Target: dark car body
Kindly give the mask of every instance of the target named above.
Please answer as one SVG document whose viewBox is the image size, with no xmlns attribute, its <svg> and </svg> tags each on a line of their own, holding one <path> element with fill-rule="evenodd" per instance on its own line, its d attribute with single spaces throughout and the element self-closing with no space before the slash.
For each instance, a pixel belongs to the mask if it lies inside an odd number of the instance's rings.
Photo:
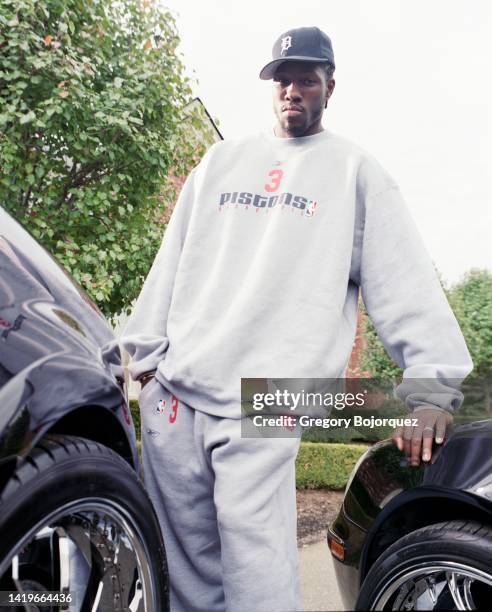
<svg viewBox="0 0 492 612">
<path fill-rule="evenodd" d="M 111 328 L 100 311 L 59 265 L 30 234 L 0 207 L 0 609 L 11 603 L 14 596 L 17 602 L 53 601 L 69 604 L 72 611 L 97 610 L 101 612 L 151 612 L 169 609 L 168 573 L 163 539 L 158 520 L 141 478 L 134 427 L 127 401 L 122 361 L 118 343 Z M 41 610 L 56 609 L 50 605 Z"/>
<path fill-rule="evenodd" d="M 483 420 L 456 427 L 441 447 L 437 447 L 429 464 L 422 464 L 418 467 L 410 467 L 406 458 L 390 440 L 377 443 L 363 455 L 354 469 L 346 490 L 342 508 L 328 531 L 328 541 L 333 555 L 336 574 L 344 604 L 349 611 L 355 609 L 359 592 L 370 569 L 383 552 L 396 541 L 417 529 L 444 521 L 473 520 L 492 525 L 492 420 Z"/>
<path fill-rule="evenodd" d="M 102 443 L 124 457 L 135 469 L 138 465 L 134 429 L 127 403 L 120 352 L 114 336 L 104 317 L 52 258 L 19 224 L 0 208 L 0 490 L 19 461 L 26 456 L 40 438 L 48 432 L 79 435 Z"/>
</svg>

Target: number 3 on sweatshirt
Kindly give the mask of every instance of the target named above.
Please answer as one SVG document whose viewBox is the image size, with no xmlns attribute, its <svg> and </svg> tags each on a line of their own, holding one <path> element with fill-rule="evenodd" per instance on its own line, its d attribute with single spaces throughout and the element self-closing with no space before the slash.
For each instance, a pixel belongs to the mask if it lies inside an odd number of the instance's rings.
<svg viewBox="0 0 492 612">
<path fill-rule="evenodd" d="M 176 396 L 172 395 L 171 398 L 171 412 L 169 416 L 169 423 L 174 424 L 176 420 L 177 416 L 179 402 Z"/>
<path fill-rule="evenodd" d="M 266 183 L 264 187 L 266 191 L 271 193 L 277 191 L 280 185 L 281 180 L 283 176 L 283 171 L 279 169 L 273 169 L 268 173 L 268 177 L 271 177 L 271 183 Z"/>
</svg>

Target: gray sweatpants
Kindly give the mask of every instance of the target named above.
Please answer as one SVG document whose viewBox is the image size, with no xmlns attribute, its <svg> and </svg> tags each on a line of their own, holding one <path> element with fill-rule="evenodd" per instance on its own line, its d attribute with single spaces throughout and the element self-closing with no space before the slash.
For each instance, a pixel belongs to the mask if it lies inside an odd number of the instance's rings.
<svg viewBox="0 0 492 612">
<path fill-rule="evenodd" d="M 143 462 L 145 483 L 159 518 L 167 552 L 170 578 L 172 612 L 289 612 L 302 610 L 299 586 L 296 532 L 295 478 L 295 460 L 300 442 L 300 438 L 241 438 L 241 420 L 215 417 L 191 408 L 176 399 L 156 379 L 147 384 L 140 396 Z"/>
</svg>

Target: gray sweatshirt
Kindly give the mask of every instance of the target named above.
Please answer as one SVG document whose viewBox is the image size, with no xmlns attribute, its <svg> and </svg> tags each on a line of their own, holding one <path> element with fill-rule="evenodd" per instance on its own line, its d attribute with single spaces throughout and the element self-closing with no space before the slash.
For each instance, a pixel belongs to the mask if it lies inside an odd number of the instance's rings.
<svg viewBox="0 0 492 612">
<path fill-rule="evenodd" d="M 462 398 L 458 385 L 473 367 L 458 325 L 441 288 L 436 272 L 395 183 L 374 159 L 352 143 L 325 130 L 309 137 L 279 138 L 264 133 L 214 144 L 189 176 L 181 192 L 158 253 L 124 333 L 122 343 L 132 357 L 130 372 L 134 379 L 157 368 L 156 378 L 186 404 L 210 414 L 238 418 L 240 414 L 240 378 L 336 378 L 344 375 L 355 337 L 359 288 L 369 314 L 389 354 L 404 370 L 404 382 L 399 393 L 411 409 L 425 401 L 450 411 L 458 407 Z M 409 384 L 411 378 L 435 381 L 436 386 Z"/>
</svg>

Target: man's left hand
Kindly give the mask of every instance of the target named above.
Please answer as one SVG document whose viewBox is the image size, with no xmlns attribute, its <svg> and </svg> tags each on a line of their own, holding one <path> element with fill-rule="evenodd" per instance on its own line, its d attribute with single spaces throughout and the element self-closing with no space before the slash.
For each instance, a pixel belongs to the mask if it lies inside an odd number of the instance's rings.
<svg viewBox="0 0 492 612">
<path fill-rule="evenodd" d="M 446 429 L 453 421 L 453 417 L 449 412 L 430 407 L 420 408 L 409 415 L 412 419 L 418 419 L 417 425 L 403 426 L 395 429 L 392 439 L 400 451 L 404 451 L 406 455 L 410 458 L 410 464 L 417 467 L 420 463 L 420 456 L 424 462 L 430 461 L 432 454 L 432 448 L 434 437 L 437 444 L 442 444 L 446 434 Z"/>
</svg>

